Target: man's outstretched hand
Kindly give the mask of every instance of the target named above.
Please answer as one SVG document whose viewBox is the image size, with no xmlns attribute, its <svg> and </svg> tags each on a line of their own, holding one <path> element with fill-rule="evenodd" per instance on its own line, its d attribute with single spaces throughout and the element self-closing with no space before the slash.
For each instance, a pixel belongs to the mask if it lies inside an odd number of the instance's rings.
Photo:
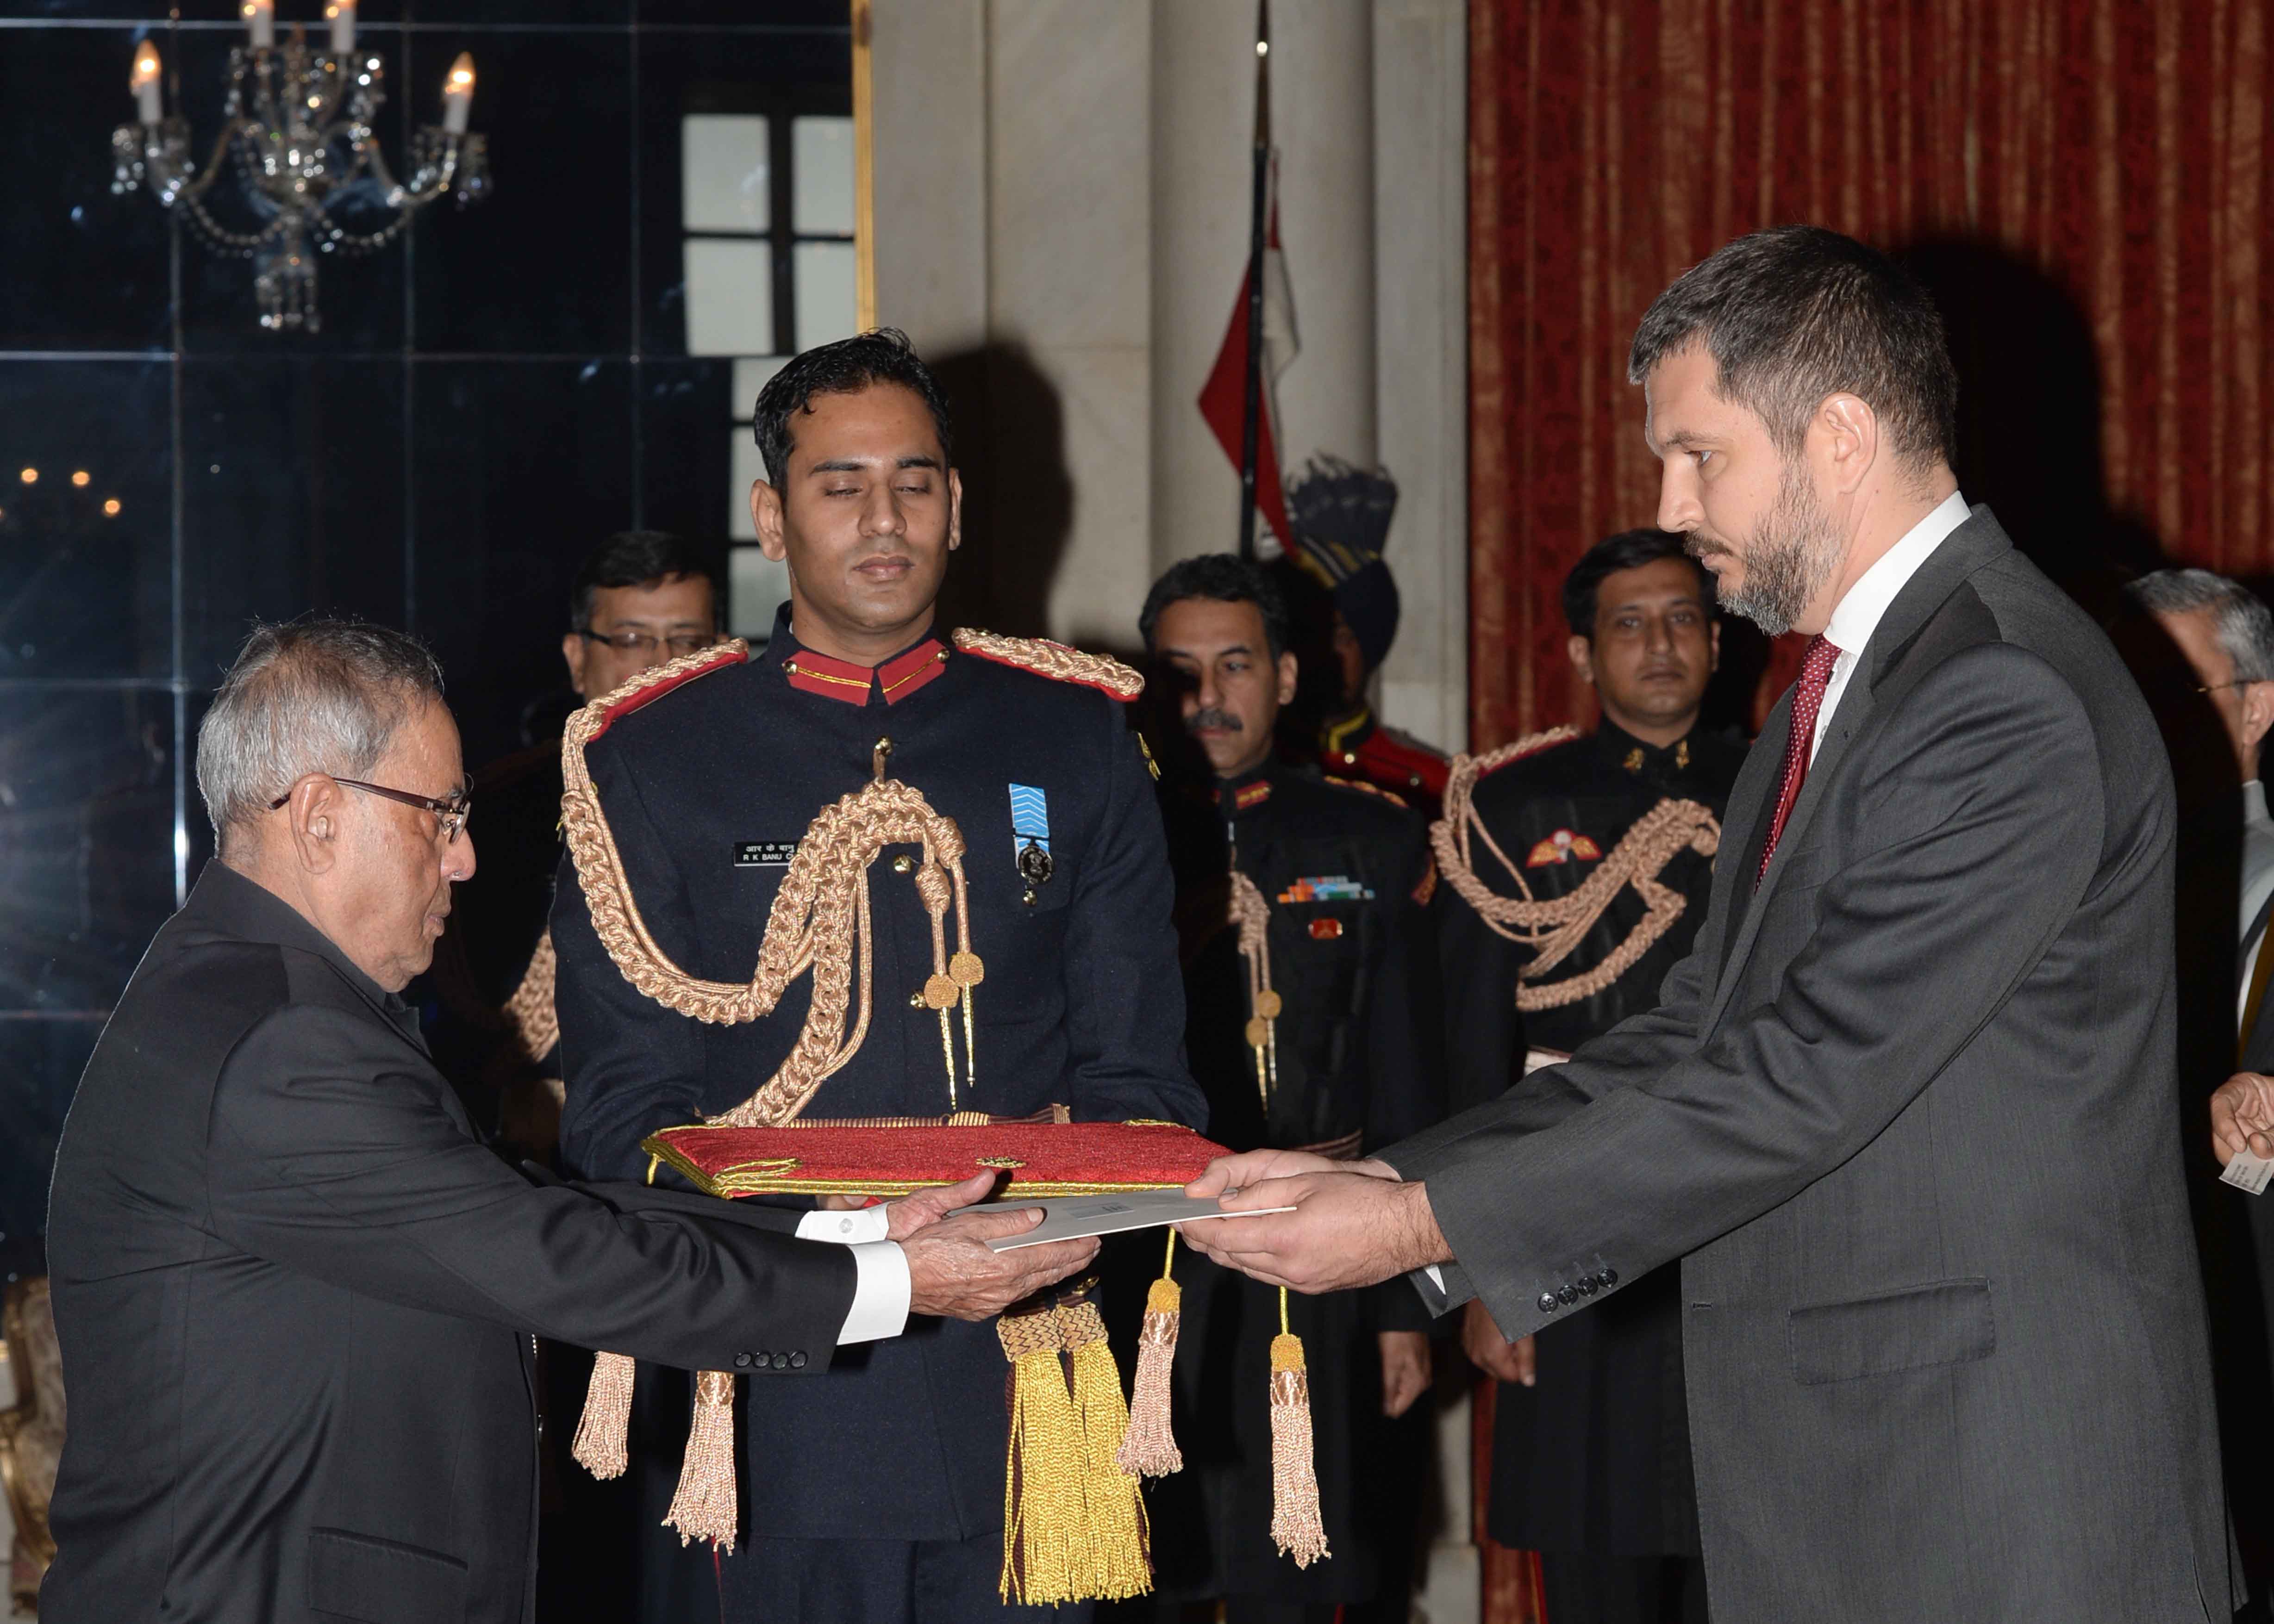
<svg viewBox="0 0 2274 1624">
<path fill-rule="evenodd" d="M 2238 1152 L 2246 1148 L 2263 1160 L 2274 1160 L 2274 1079 L 2251 1071 L 2235 1074 L 2214 1092 L 2210 1105 L 2213 1147 L 2220 1165 L 2227 1165 Z"/>
<path fill-rule="evenodd" d="M 1081 1268 L 1095 1258 L 1100 1243 L 1094 1237 L 1051 1243 L 999 1253 L 990 1251 L 984 1242 L 1026 1232 L 1042 1221 L 1040 1208 L 1011 1207 L 995 1212 L 968 1212 L 949 1219 L 945 1214 L 987 1199 L 1000 1177 L 990 1170 L 957 1184 L 920 1191 L 889 1205 L 886 1237 L 900 1242 L 910 1272 L 910 1312 L 972 1320 L 991 1318 L 1009 1305 Z"/>
<path fill-rule="evenodd" d="M 1199 1219 L 1177 1226 L 1188 1243 L 1215 1261 L 1265 1282 L 1311 1294 L 1370 1285 L 1428 1264 L 1449 1261 L 1451 1255 L 1429 1207 L 1424 1185 L 1403 1182 L 1381 1162 L 1339 1162 L 1303 1153 L 1263 1151 L 1221 1158 L 1186 1189 L 1193 1196 L 1218 1195 L 1225 1211 L 1293 1206 L 1295 1211 L 1236 1219 Z"/>
</svg>

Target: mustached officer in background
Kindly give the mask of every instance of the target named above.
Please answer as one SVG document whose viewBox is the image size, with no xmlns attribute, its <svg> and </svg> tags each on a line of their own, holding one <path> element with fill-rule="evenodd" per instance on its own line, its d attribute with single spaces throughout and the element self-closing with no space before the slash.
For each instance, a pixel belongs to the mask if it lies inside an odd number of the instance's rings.
<svg viewBox="0 0 2274 1624">
<path fill-rule="evenodd" d="M 1383 787 L 1432 816 L 1439 807 L 1449 764 L 1442 750 L 1378 720 L 1369 687 L 1394 643 L 1402 610 L 1398 590 L 1382 554 L 1397 497 L 1397 487 L 1382 470 L 1361 470 L 1335 458 L 1314 459 L 1286 492 L 1292 537 L 1287 557 L 1315 587 L 1290 582 L 1295 644 L 1301 658 L 1319 668 L 1304 673 L 1305 721 L 1315 733 L 1315 759 L 1329 775 Z"/>
<path fill-rule="evenodd" d="M 1663 975 L 1686 951 L 1705 914 L 1720 820 L 1745 750 L 1742 741 L 1699 730 L 1699 709 L 1720 650 L 1710 578 L 1672 535 L 1646 529 L 1610 537 L 1585 553 L 1562 589 L 1573 667 L 1595 690 L 1602 715 L 1593 736 L 1544 735 L 1455 765 L 1439 834 L 1448 889 L 1443 921 L 1454 1109 L 1495 1098 L 1524 1071 L 1526 1052 L 1569 1051 L 1654 1004 Z M 1547 1616 L 1555 1624 L 1703 1620 L 1705 1601 L 1683 1392 L 1677 1277 L 1670 1267 L 1627 1286 L 1602 1304 L 1510 1343 L 1479 1302 L 1467 1306 L 1463 1344 L 1475 1364 L 1499 1380 L 1487 1527 L 1500 1544 L 1540 1553 Z M 1599 907 L 1581 889 L 1609 868 L 1624 876 Z M 1653 911 L 1643 883 L 1671 891 L 1677 912 Z"/>
<path fill-rule="evenodd" d="M 751 498 L 760 545 L 788 567 L 792 595 L 763 651 L 744 662 L 738 643 L 667 666 L 643 691 L 618 695 L 583 756 L 650 946 L 629 938 L 614 878 L 565 866 L 553 921 L 568 1090 L 562 1146 L 570 1164 L 618 1177 L 646 1174 L 645 1135 L 734 1110 L 742 1121 L 1034 1114 L 1064 1105 L 1076 1119 L 1204 1121 L 1203 1101 L 1178 1056 L 1181 1011 L 1165 848 L 1147 759 L 1123 712 L 1141 685 L 1126 668 L 1061 647 L 937 628 L 933 605 L 960 533 L 960 493 L 943 395 L 903 335 L 885 329 L 803 353 L 768 381 L 754 413 L 766 472 Z M 1005 1357 L 993 1324 L 926 1323 L 817 1383 L 756 1376 L 741 1385 L 741 1538 L 719 1564 L 728 1624 L 807 1618 L 862 1623 L 1029 1616 L 999 1600 L 1006 1446 Z M 950 845 L 885 844 L 865 869 L 864 942 L 833 967 L 852 1004 L 807 1023 L 830 966 L 794 972 L 773 1010 L 743 1024 L 708 1025 L 649 998 L 627 981 L 627 963 L 745 988 L 753 981 L 773 902 L 817 815 L 876 783 L 953 823 Z"/>
<path fill-rule="evenodd" d="M 1439 1010 L 1432 904 L 1435 881 L 1424 818 L 1389 794 L 1282 762 L 1274 752 L 1274 725 L 1297 684 L 1284 600 L 1271 573 L 1226 554 L 1179 562 L 1153 586 L 1141 619 L 1169 772 L 1163 786 L 1176 876 L 1191 1065 L 1209 1095 L 1212 1137 L 1236 1147 L 1301 1147 L 1352 1158 L 1436 1120 L 1440 1112 Z M 1281 1328 L 1279 1293 L 1181 1251 L 1174 1259 L 1184 1315 L 1173 1381 L 1185 1467 L 1150 1487 L 1157 1586 L 1167 1601 L 1222 1598 L 1233 1622 L 1331 1618 L 1339 1605 L 1374 1604 L 1404 1619 L 1427 1407 L 1414 1408 L 1431 1381 L 1427 1317 L 1404 1282 L 1359 1293 L 1291 1300 L 1289 1327 L 1305 1343 L 1327 1557 L 1302 1567 L 1277 1553 L 1271 1536 L 1274 1480 L 1268 1390 L 1269 1342 Z"/>
</svg>

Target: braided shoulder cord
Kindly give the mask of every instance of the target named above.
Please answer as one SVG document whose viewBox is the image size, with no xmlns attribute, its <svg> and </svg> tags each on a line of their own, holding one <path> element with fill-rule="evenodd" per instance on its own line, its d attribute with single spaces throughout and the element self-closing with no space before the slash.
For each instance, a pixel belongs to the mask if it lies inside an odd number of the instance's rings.
<svg viewBox="0 0 2274 1624">
<path fill-rule="evenodd" d="M 957 628 L 951 634 L 953 645 L 962 652 L 1017 666 L 1058 680 L 1100 688 L 1126 702 L 1136 699 L 1144 689 L 1142 675 L 1111 657 L 1089 653 L 1050 640 L 1011 637 L 971 628 Z"/>
<path fill-rule="evenodd" d="M 1237 930 L 1237 948 L 1246 963 L 1251 1013 L 1244 1035 L 1254 1053 L 1259 1094 L 1267 1114 L 1276 1080 L 1276 1021 L 1284 1004 L 1272 984 L 1268 937 L 1269 910 L 1265 897 L 1250 876 L 1234 868 L 1230 875 L 1229 917 Z"/>
<path fill-rule="evenodd" d="M 1657 878 L 1667 864 L 1684 847 L 1711 858 L 1718 852 L 1720 825 L 1709 808 L 1692 801 L 1663 800 L 1645 814 L 1579 886 L 1562 898 L 1536 900 L 1517 864 L 1496 843 L 1473 808 L 1472 793 L 1479 778 L 1508 762 L 1579 736 L 1574 728 L 1561 727 L 1518 741 L 1480 757 L 1457 756 L 1443 800 L 1444 816 L 1432 825 L 1431 838 L 1442 875 L 1488 927 L 1503 938 L 1533 949 L 1533 956 L 1519 971 L 1515 1002 L 1525 1011 L 1556 1008 L 1583 1000 L 1609 988 L 1659 940 L 1683 913 L 1687 899 Z M 1645 914 L 1622 943 L 1593 968 L 1559 981 L 1533 985 L 1577 947 L 1623 888 L 1630 883 L 1645 905 Z M 1472 853 L 1472 836 L 1484 845 L 1514 883 L 1519 895 L 1510 898 L 1494 891 L 1476 872 Z"/>
<path fill-rule="evenodd" d="M 757 967 L 748 983 L 715 982 L 686 973 L 662 948 L 644 921 L 585 761 L 585 748 L 625 702 L 647 689 L 689 678 L 719 656 L 714 648 L 667 663 L 575 713 L 563 735 L 563 830 L 597 936 L 629 985 L 666 1008 L 709 1024 L 740 1024 L 770 1015 L 790 984 L 809 969 L 814 981 L 804 1027 L 781 1067 L 748 1101 L 710 1120 L 716 1125 L 778 1125 L 798 1116 L 824 1081 L 852 1058 L 866 1038 L 872 1006 L 869 865 L 889 844 L 921 845 L 918 892 L 934 918 L 935 971 L 922 995 L 927 1005 L 944 1012 L 982 979 L 980 962 L 970 950 L 968 897 L 961 861 L 965 842 L 953 820 L 937 813 L 913 786 L 883 777 L 885 748 L 878 748 L 874 780 L 820 811 L 801 840 L 772 907 Z M 862 973 L 858 1014 L 851 1033 L 846 1030 L 856 947 Z M 952 903 L 958 914 L 958 953 L 945 955 L 944 914 Z"/>
</svg>

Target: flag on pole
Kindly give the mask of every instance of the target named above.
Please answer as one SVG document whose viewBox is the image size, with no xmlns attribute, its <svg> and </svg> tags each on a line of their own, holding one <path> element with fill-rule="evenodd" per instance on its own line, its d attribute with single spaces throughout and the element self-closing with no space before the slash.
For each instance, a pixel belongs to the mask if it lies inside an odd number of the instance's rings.
<svg viewBox="0 0 2274 1624">
<path fill-rule="evenodd" d="M 1291 536 L 1277 452 L 1278 438 L 1274 383 L 1299 350 L 1291 286 L 1280 244 L 1274 162 L 1265 252 L 1262 259 L 1263 294 L 1262 387 L 1258 442 L 1257 508 L 1283 552 Z M 1251 271 L 1244 274 L 1224 338 L 1197 404 L 1237 473 L 1240 469 Z"/>
</svg>

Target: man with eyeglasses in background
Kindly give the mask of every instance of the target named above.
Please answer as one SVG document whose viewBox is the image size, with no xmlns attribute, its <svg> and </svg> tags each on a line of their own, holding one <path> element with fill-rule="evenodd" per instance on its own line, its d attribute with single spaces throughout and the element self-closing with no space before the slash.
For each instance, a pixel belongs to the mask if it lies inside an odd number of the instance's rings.
<svg viewBox="0 0 2274 1624">
<path fill-rule="evenodd" d="M 461 884 L 432 979 L 432 1040 L 438 1061 L 481 1126 L 509 1157 L 553 1162 L 564 1093 L 552 996 L 552 959 L 546 931 L 561 853 L 561 709 L 552 707 L 524 748 L 479 770 L 472 788 L 483 808 L 483 860 L 476 876 Z M 681 1553 L 676 1538 L 659 1526 L 675 1479 L 689 1409 L 684 1375 L 640 1370 L 631 1472 L 614 1482 L 599 1483 L 568 1462 L 567 1449 L 591 1364 L 585 1350 L 546 1343 L 541 1359 L 547 1413 L 563 1421 L 543 1433 L 546 1487 L 538 1584 L 539 1610 L 573 1599 L 600 1615 L 663 1624 L 696 1616 L 690 1597 L 712 1583 L 707 1552 Z M 648 669 L 717 643 L 721 598 L 712 561 L 697 545 L 666 531 L 631 530 L 611 535 L 582 562 L 570 590 L 562 655 L 577 703 L 599 698 Z M 652 1496 L 661 1495 L 651 1515 L 634 1513 Z"/>
</svg>

